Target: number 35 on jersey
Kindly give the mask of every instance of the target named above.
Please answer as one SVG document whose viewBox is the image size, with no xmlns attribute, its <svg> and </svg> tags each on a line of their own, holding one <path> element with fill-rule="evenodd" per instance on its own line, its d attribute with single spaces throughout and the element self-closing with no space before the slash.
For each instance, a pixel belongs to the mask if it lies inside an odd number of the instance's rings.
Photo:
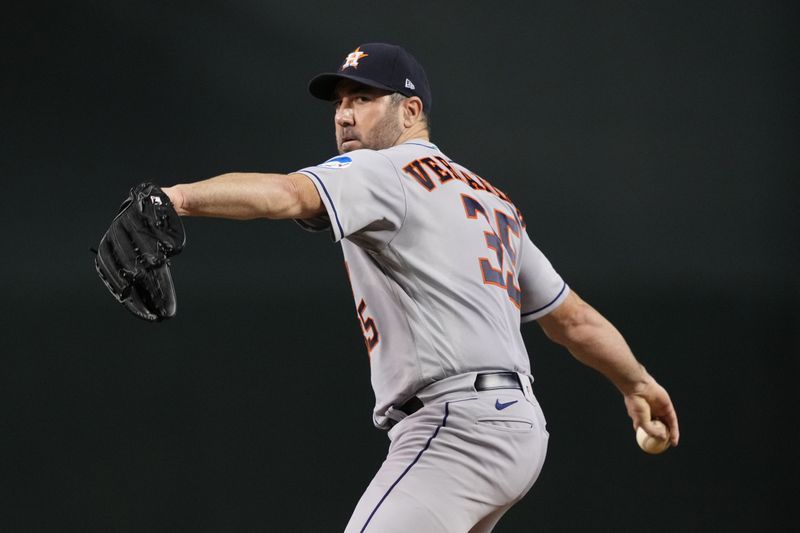
<svg viewBox="0 0 800 533">
<path fill-rule="evenodd" d="M 467 194 L 462 193 L 461 198 L 467 218 L 480 222 L 485 222 L 484 239 L 488 250 L 494 253 L 494 257 L 479 257 L 478 262 L 484 284 L 494 286 L 505 290 L 509 299 L 518 309 L 521 305 L 521 291 L 518 285 L 516 271 L 517 253 L 512 243 L 512 234 L 519 243 L 520 235 L 520 224 L 517 219 L 498 209 L 494 209 L 493 213 L 489 213 L 478 200 Z M 496 223 L 494 227 L 491 222 L 490 215 Z M 510 261 L 504 261 L 507 253 Z"/>
</svg>

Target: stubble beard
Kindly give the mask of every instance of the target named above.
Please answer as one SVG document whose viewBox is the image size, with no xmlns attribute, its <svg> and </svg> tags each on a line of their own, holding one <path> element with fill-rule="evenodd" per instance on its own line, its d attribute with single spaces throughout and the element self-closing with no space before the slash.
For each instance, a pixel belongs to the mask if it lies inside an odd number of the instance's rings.
<svg viewBox="0 0 800 533">
<path fill-rule="evenodd" d="M 359 134 L 358 140 L 362 146 L 345 149 L 342 148 L 341 138 L 337 138 L 337 147 L 340 154 L 346 153 L 355 149 L 364 149 L 381 150 L 394 146 L 402 133 L 403 129 L 393 109 L 391 106 L 369 132 Z M 350 133 L 347 129 L 343 129 L 339 134 L 345 139 Z"/>
</svg>

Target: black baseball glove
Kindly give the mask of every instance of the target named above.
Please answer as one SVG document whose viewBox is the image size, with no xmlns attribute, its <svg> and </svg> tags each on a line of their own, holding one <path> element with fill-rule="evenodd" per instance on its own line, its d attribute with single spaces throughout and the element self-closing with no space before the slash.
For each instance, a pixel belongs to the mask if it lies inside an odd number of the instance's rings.
<svg viewBox="0 0 800 533">
<path fill-rule="evenodd" d="M 122 204 L 118 213 L 101 239 L 95 259 L 95 267 L 101 279 L 114 297 L 136 316 L 148 321 L 160 321 L 174 316 L 176 312 L 176 296 L 169 266 L 169 258 L 179 253 L 185 244 L 185 235 L 183 225 L 169 198 L 158 186 L 151 183 L 142 183 L 131 189 L 129 196 Z"/>
</svg>

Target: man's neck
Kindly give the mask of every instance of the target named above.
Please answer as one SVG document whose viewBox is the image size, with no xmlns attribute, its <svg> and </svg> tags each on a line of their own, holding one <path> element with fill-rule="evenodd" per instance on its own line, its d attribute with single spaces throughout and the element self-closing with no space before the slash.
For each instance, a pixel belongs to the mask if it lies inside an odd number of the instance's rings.
<svg viewBox="0 0 800 533">
<path fill-rule="evenodd" d="M 402 133 L 398 138 L 395 144 L 396 145 L 402 144 L 410 140 L 414 139 L 418 139 L 422 140 L 429 141 L 429 133 L 427 129 L 423 124 L 419 123 L 409 128 Z"/>
</svg>

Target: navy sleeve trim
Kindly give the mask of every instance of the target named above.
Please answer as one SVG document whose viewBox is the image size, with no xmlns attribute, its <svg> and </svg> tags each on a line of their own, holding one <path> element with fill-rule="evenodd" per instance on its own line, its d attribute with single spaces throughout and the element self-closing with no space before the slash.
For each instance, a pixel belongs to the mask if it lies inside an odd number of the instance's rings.
<svg viewBox="0 0 800 533">
<path fill-rule="evenodd" d="M 520 314 L 523 317 L 529 316 L 540 312 L 550 306 L 559 299 L 564 292 L 566 288 L 566 281 L 557 295 L 550 302 L 543 306 L 535 310 Z"/>
<path fill-rule="evenodd" d="M 334 217 L 340 234 L 343 239 L 345 237 L 344 232 L 337 212 L 336 207 L 332 200 L 330 195 L 322 180 L 314 173 L 308 170 L 303 170 L 315 178 L 321 187 L 325 194 L 328 200 L 329 204 L 333 210 Z"/>
</svg>

